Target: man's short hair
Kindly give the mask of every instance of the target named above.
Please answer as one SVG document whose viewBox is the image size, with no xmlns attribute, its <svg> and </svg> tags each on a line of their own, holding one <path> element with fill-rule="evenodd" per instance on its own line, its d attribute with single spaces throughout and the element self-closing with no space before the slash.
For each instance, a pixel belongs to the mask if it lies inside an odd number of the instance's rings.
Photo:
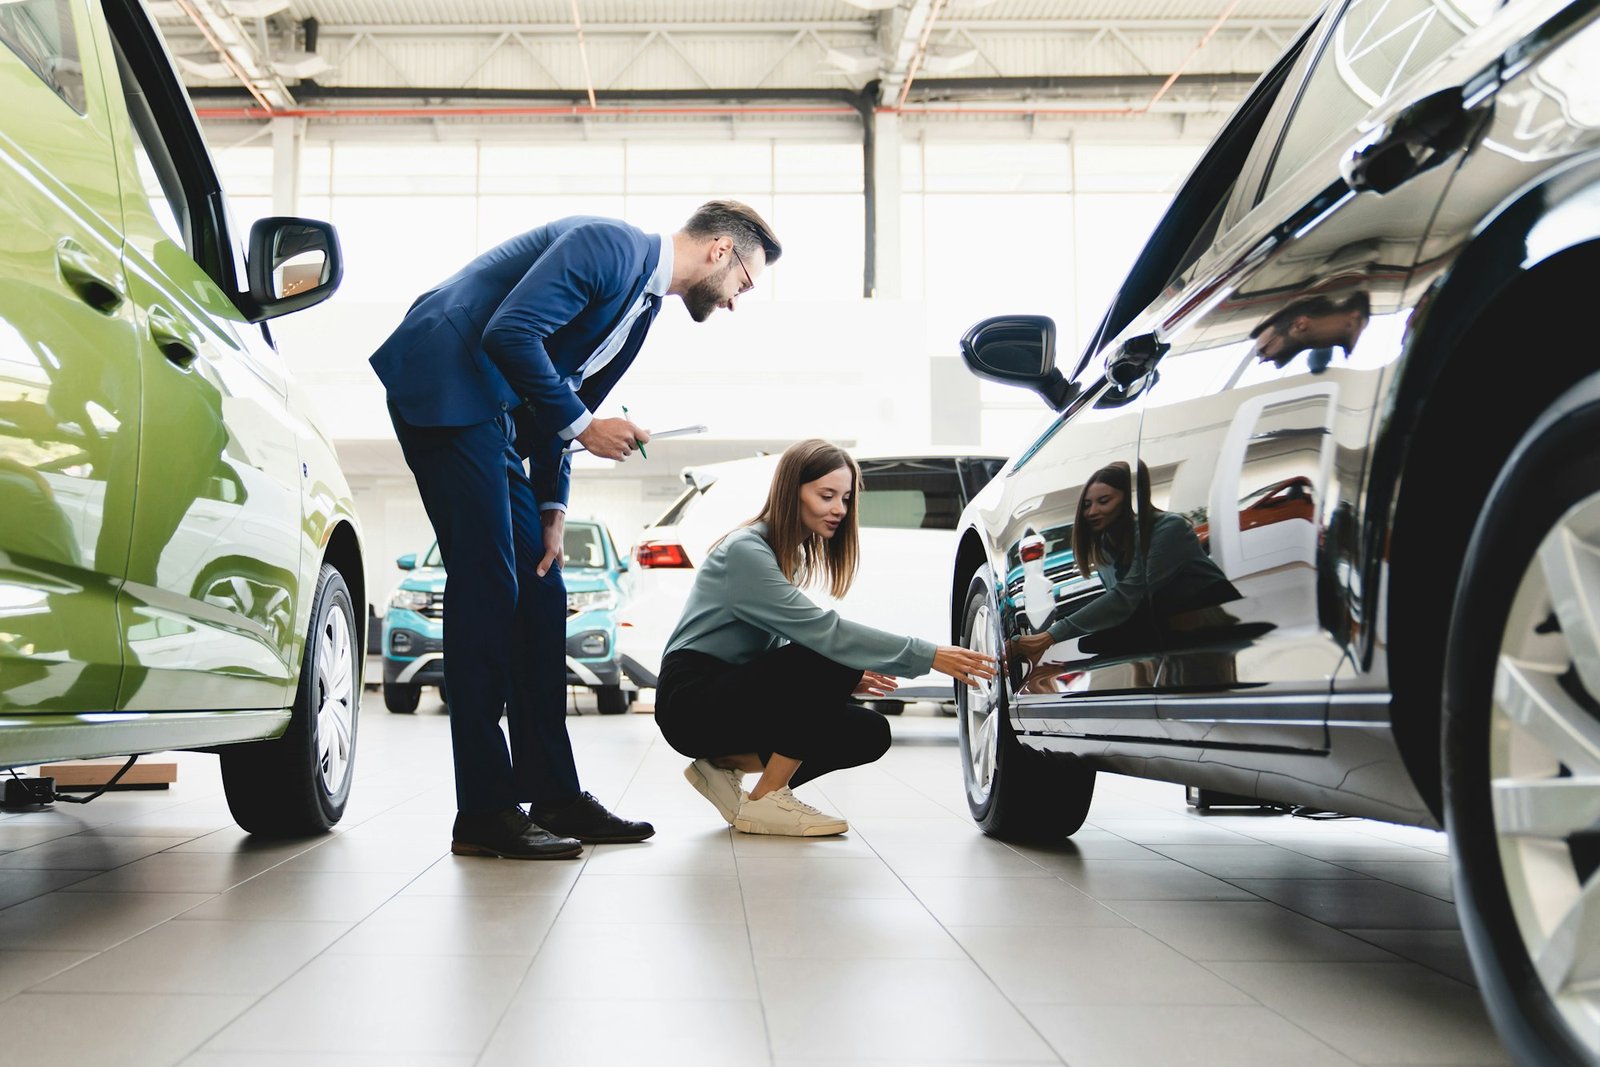
<svg viewBox="0 0 1600 1067">
<path fill-rule="evenodd" d="M 706 238 L 729 236 L 742 255 L 753 255 L 758 247 L 763 250 L 765 263 L 770 265 L 782 255 L 782 247 L 771 228 L 754 209 L 740 202 L 728 200 L 714 200 L 701 205 L 683 226 L 682 231 L 691 237 Z"/>
<path fill-rule="evenodd" d="M 1255 339 L 1270 328 L 1283 332 L 1299 317 L 1314 318 L 1353 311 L 1358 311 L 1370 319 L 1370 299 L 1365 291 L 1358 291 L 1337 303 L 1327 296 L 1319 295 L 1296 300 L 1258 323 L 1249 335 Z"/>
</svg>

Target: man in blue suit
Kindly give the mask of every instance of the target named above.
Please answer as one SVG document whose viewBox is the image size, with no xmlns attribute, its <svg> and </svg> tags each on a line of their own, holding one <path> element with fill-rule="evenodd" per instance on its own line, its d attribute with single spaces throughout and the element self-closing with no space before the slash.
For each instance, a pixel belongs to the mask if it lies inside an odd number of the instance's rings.
<svg viewBox="0 0 1600 1067">
<path fill-rule="evenodd" d="M 702 204 L 678 233 L 652 236 L 620 221 L 584 216 L 560 219 L 501 244 L 420 297 L 370 361 L 386 388 L 392 422 L 434 529 L 449 578 L 444 638 L 457 800 L 453 853 L 534 859 L 576 857 L 583 843 L 638 842 L 654 834 L 651 824 L 621 819 L 581 789 L 565 722 L 565 590 L 560 567 L 570 474 L 567 444 L 575 440 L 594 455 L 621 462 L 650 437 L 626 418 L 595 418 L 593 413 L 634 359 L 665 296 L 678 296 L 696 322 L 734 303 L 781 254 L 781 245 L 757 212 L 735 201 Z M 510 750 L 498 724 L 503 712 L 509 725 Z"/>
</svg>

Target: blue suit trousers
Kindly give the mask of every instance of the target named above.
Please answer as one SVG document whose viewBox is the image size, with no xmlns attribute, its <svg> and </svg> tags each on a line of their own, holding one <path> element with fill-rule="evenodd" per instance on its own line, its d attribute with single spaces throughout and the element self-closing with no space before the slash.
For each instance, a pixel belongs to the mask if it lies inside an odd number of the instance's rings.
<svg viewBox="0 0 1600 1067">
<path fill-rule="evenodd" d="M 470 813 L 506 809 L 516 804 L 558 805 L 580 793 L 579 781 L 566 724 L 566 595 L 559 559 L 542 578 L 535 571 L 545 551 L 538 502 L 513 443 L 514 428 L 510 416 L 459 427 L 417 427 L 407 424 L 391 405 L 390 412 L 404 456 L 416 479 L 447 573 L 444 624 L 445 680 L 448 689 L 458 811 Z M 498 724 L 503 713 L 508 725 L 509 745 Z"/>
</svg>

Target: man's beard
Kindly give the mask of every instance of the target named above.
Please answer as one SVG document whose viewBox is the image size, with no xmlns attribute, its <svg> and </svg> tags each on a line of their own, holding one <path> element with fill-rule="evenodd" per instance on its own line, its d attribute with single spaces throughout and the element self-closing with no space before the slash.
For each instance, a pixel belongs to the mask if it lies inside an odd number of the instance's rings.
<svg viewBox="0 0 1600 1067">
<path fill-rule="evenodd" d="M 694 322 L 704 322 L 724 300 L 722 285 L 733 265 L 731 258 L 720 273 L 706 277 L 691 287 L 684 296 L 685 307 Z"/>
</svg>

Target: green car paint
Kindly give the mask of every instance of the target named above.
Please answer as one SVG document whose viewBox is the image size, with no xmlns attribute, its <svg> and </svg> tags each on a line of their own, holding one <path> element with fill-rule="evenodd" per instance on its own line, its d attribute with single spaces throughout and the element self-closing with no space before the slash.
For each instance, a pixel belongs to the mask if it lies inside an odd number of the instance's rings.
<svg viewBox="0 0 1600 1067">
<path fill-rule="evenodd" d="M 135 0 L 26 0 L 0 11 L 0 36 L 9 18 L 68 14 L 83 83 L 63 94 L 21 48 L 0 46 L 0 354 L 0 768 L 43 760 L 210 746 L 277 736 L 287 727 L 304 654 L 319 569 L 330 561 L 344 574 L 363 625 L 359 526 L 350 492 L 328 438 L 316 425 L 279 356 L 245 308 L 259 308 L 234 268 L 227 235 L 184 217 L 222 202 L 191 111 L 159 39 Z M 160 181 L 151 158 L 177 160 L 183 181 Z"/>
</svg>

